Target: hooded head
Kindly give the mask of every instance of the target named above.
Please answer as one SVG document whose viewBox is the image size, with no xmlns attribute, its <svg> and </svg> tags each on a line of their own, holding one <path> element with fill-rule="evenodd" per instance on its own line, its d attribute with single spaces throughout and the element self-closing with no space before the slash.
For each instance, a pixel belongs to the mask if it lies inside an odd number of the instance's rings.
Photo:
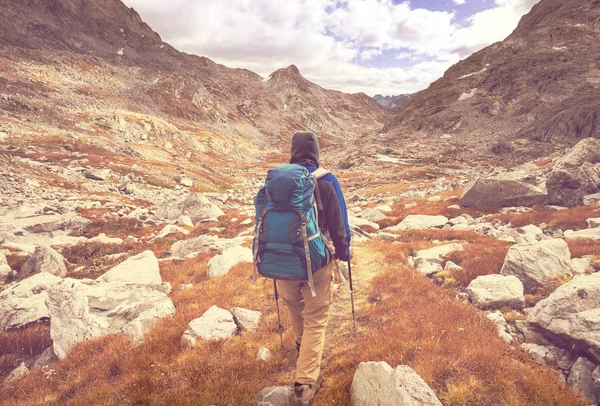
<svg viewBox="0 0 600 406">
<path fill-rule="evenodd" d="M 290 164 L 297 164 L 305 166 L 312 166 L 319 167 L 319 151 L 320 153 L 317 137 L 313 132 L 296 132 L 293 136 L 292 140 Z"/>
</svg>

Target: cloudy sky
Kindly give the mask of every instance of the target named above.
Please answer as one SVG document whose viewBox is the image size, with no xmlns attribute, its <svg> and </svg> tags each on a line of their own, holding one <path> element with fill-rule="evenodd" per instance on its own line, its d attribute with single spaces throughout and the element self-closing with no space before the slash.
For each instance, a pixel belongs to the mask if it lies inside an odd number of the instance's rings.
<svg viewBox="0 0 600 406">
<path fill-rule="evenodd" d="M 183 51 L 208 57 L 227 66 L 247 68 L 265 77 L 277 69 L 292 64 L 297 65 L 304 76 L 322 86 L 347 92 L 364 92 L 370 95 L 411 93 L 422 89 L 441 76 L 448 67 L 478 50 L 509 35 L 517 25 L 520 18 L 540 0 L 123 0 L 127 5 L 136 9 L 142 17 L 166 42 Z"/>
</svg>

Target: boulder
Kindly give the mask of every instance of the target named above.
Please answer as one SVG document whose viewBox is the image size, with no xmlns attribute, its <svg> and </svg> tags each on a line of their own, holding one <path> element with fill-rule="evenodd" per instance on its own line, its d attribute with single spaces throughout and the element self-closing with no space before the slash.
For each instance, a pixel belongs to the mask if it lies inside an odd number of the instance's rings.
<svg viewBox="0 0 600 406">
<path fill-rule="evenodd" d="M 189 235 L 189 231 L 181 227 L 171 224 L 170 224 L 166 226 L 152 239 L 164 238 L 171 235 L 178 233 L 185 235 Z"/>
<path fill-rule="evenodd" d="M 380 228 L 379 224 L 369 221 L 369 220 L 353 216 L 349 216 L 349 225 L 353 228 L 359 228 L 365 226 L 371 227 L 372 228 L 376 230 L 379 230 Z"/>
<path fill-rule="evenodd" d="M 546 183 L 548 192 L 548 204 L 574 207 L 583 204 L 583 198 L 588 195 L 598 193 L 599 190 L 596 181 L 594 171 L 590 168 L 569 168 L 555 169 L 548 175 L 548 179 Z"/>
<path fill-rule="evenodd" d="M 593 373 L 596 367 L 596 365 L 586 358 L 580 357 L 575 362 L 572 367 L 567 379 L 567 383 L 571 388 L 576 388 L 589 403 L 594 404 L 600 400 L 596 395 L 594 388 Z"/>
<path fill-rule="evenodd" d="M 510 307 L 516 309 L 522 309 L 525 305 L 524 290 L 522 282 L 516 276 L 490 275 L 487 275 L 478 277 L 470 283 L 466 290 L 472 303 L 478 308 L 483 309 Z"/>
<path fill-rule="evenodd" d="M 0 294 L 0 331 L 4 331 L 24 326 L 42 319 L 47 319 L 50 317 L 46 303 L 48 297 L 47 291 L 50 287 L 59 283 L 62 279 L 47 272 L 43 272 L 7 286 Z"/>
<path fill-rule="evenodd" d="M 118 245 L 123 244 L 123 239 L 118 237 L 108 237 L 105 233 L 101 233 L 97 236 L 92 238 L 87 241 L 88 243 L 92 243 L 110 245 Z"/>
<path fill-rule="evenodd" d="M 159 218 L 167 220 L 176 220 L 183 215 L 189 216 L 191 220 L 195 222 L 200 221 L 217 221 L 219 217 L 224 214 L 222 210 L 205 197 L 196 193 L 190 193 L 185 199 L 178 201 L 167 201 L 157 208 L 155 215 Z"/>
<path fill-rule="evenodd" d="M 532 291 L 543 286 L 554 278 L 572 274 L 570 266 L 571 256 L 566 242 L 561 239 L 553 239 L 527 244 L 519 244 L 511 246 L 508 252 L 501 270 L 502 275 L 513 275 L 519 278 L 523 284 L 526 291 Z"/>
<path fill-rule="evenodd" d="M 111 269 L 97 279 L 99 282 L 118 282 L 132 284 L 150 284 L 159 285 L 163 282 L 160 274 L 159 263 L 154 253 L 148 250 L 129 258 Z"/>
<path fill-rule="evenodd" d="M 208 277 L 212 278 L 225 275 L 236 265 L 244 262 L 249 263 L 253 263 L 253 254 L 251 249 L 240 246 L 235 247 L 231 247 L 213 257 L 208 263 Z"/>
<path fill-rule="evenodd" d="M 277 386 L 275 387 L 268 387 L 262 390 L 255 396 L 255 400 L 258 406 L 293 406 L 292 398 L 293 392 L 293 387 L 283 386 Z"/>
<path fill-rule="evenodd" d="M 186 215 L 181 215 L 177 221 L 177 224 L 188 227 L 194 227 L 194 225 L 190 217 Z"/>
<path fill-rule="evenodd" d="M 533 360 L 539 364 L 547 364 L 555 368 L 567 371 L 571 368 L 572 363 L 570 360 L 569 353 L 565 350 L 552 345 L 543 345 L 531 343 L 526 343 L 521 345 L 521 348 L 529 353 Z"/>
<path fill-rule="evenodd" d="M 235 308 L 231 310 L 235 322 L 239 328 L 243 331 L 257 329 L 262 313 L 258 311 L 254 311 L 246 309 L 240 308 Z"/>
<path fill-rule="evenodd" d="M 600 193 L 594 193 L 596 194 L 587 195 L 583 197 L 583 204 L 587 206 L 596 205 L 600 204 Z"/>
<path fill-rule="evenodd" d="M 390 206 L 386 205 L 382 205 L 375 207 L 375 211 L 376 210 L 382 213 L 388 213 L 392 212 L 392 208 Z"/>
<path fill-rule="evenodd" d="M 37 247 L 33 255 L 22 265 L 19 275 L 23 277 L 43 272 L 47 272 L 56 276 L 65 277 L 67 273 L 64 257 L 52 248 L 48 247 Z"/>
<path fill-rule="evenodd" d="M 561 157 L 557 159 L 553 166 L 554 168 L 579 167 L 585 163 L 589 163 L 594 164 L 600 162 L 600 140 L 593 138 L 585 138 L 577 143 L 575 146 L 565 152 Z"/>
<path fill-rule="evenodd" d="M 448 219 L 444 216 L 414 215 L 408 215 L 405 219 L 395 226 L 387 228 L 390 230 L 423 230 L 435 228 L 441 228 L 448 223 Z"/>
<path fill-rule="evenodd" d="M 66 279 L 48 289 L 48 308 L 51 319 L 51 335 L 54 351 L 59 359 L 63 359 L 68 353 L 72 346 L 80 342 L 113 334 L 123 334 L 139 343 L 156 322 L 165 317 L 175 315 L 175 308 L 171 300 L 161 286 L 125 284 L 116 282 L 91 283 L 87 284 L 75 279 Z"/>
<path fill-rule="evenodd" d="M 385 362 L 362 362 L 358 367 L 354 375 L 351 387 L 351 404 L 355 406 L 441 406 L 442 404 L 426 382 L 409 367 L 404 365 L 399 366 L 394 369 Z"/>
<path fill-rule="evenodd" d="M 469 184 L 464 191 L 460 198 L 460 205 L 464 207 L 502 207 L 525 206 L 542 205 L 547 203 L 547 191 L 540 187 L 530 184 L 518 179 L 512 179 L 494 178 L 486 179 L 480 178 Z"/>
<path fill-rule="evenodd" d="M 556 342 L 566 348 L 570 348 L 574 346 L 576 351 L 587 354 L 596 362 L 600 362 L 600 273 L 576 276 L 573 280 L 561 286 L 547 298 L 540 301 L 528 314 L 527 321 L 533 325 L 552 341 Z"/>
<path fill-rule="evenodd" d="M 463 244 L 459 243 L 453 243 L 437 246 L 424 250 L 418 251 L 414 258 L 415 265 L 418 266 L 421 261 L 424 261 L 441 264 L 446 256 L 453 252 L 460 251 L 464 250 Z"/>
<path fill-rule="evenodd" d="M 91 221 L 75 214 L 70 213 L 63 215 L 45 215 L 26 219 L 28 224 L 23 228 L 30 233 L 49 233 L 60 230 L 63 231 L 83 230 Z"/>
<path fill-rule="evenodd" d="M 182 174 L 182 175 L 177 176 L 175 179 L 176 182 L 183 186 L 188 187 L 192 187 L 193 185 L 193 180 L 188 177 L 187 176 Z"/>
<path fill-rule="evenodd" d="M 18 379 L 26 377 L 30 372 L 24 362 L 23 362 L 16 368 L 5 378 L 4 383 L 7 384 Z"/>
<path fill-rule="evenodd" d="M 205 253 L 211 251 L 222 251 L 232 247 L 239 246 L 253 237 L 238 237 L 231 239 L 222 239 L 214 235 L 199 235 L 201 236 L 185 240 L 178 241 L 173 244 L 171 248 L 171 256 L 182 258 L 194 253 Z"/>
<path fill-rule="evenodd" d="M 600 218 L 589 218 L 585 220 L 588 225 L 588 228 L 596 228 L 600 227 Z"/>
<path fill-rule="evenodd" d="M 232 313 L 213 305 L 199 318 L 193 320 L 189 323 L 187 328 L 182 337 L 182 345 L 189 347 L 193 347 L 199 339 L 210 341 L 214 341 L 227 338 L 237 333 L 238 327 L 235 322 Z"/>
<path fill-rule="evenodd" d="M 500 309 L 495 311 L 487 312 L 486 316 L 489 320 L 495 323 L 497 329 L 498 335 L 502 340 L 509 344 L 514 341 L 513 336 L 509 332 L 509 327 Z"/>
<path fill-rule="evenodd" d="M 596 241 L 600 240 L 600 228 L 593 228 L 589 229 L 580 230 L 576 231 L 568 230 L 564 232 L 564 237 L 566 240 L 587 239 L 591 239 Z"/>
<path fill-rule="evenodd" d="M 360 217 L 371 222 L 376 223 L 383 220 L 387 218 L 388 217 L 376 209 L 368 208 L 367 208 L 360 213 Z"/>
<path fill-rule="evenodd" d="M 580 274 L 584 274 L 593 272 L 593 269 L 591 265 L 590 260 L 589 258 L 573 258 L 570 264 L 572 273 L 575 275 Z"/>
</svg>

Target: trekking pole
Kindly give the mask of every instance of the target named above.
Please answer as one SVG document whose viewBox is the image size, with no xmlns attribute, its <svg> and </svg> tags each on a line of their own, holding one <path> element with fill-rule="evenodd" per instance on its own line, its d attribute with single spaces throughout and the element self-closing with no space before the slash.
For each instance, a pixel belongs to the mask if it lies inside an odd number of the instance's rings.
<svg viewBox="0 0 600 406">
<path fill-rule="evenodd" d="M 274 289 L 276 302 L 276 306 L 278 319 L 278 324 L 281 343 L 281 349 L 283 350 L 284 346 L 283 341 L 283 331 L 280 314 L 280 310 L 278 300 L 279 299 L 277 286 L 276 281 L 275 279 L 274 282 Z"/>
<path fill-rule="evenodd" d="M 354 300 L 353 293 L 352 270 L 351 272 L 351 260 L 349 257 L 348 263 L 348 267 L 350 291 L 351 301 L 352 311 L 353 325 L 353 329 L 356 329 L 355 312 Z"/>
</svg>

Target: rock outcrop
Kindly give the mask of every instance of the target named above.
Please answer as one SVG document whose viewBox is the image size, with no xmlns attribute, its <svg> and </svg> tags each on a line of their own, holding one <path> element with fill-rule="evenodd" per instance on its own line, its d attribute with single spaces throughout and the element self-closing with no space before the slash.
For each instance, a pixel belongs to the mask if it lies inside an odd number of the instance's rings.
<svg viewBox="0 0 600 406">
<path fill-rule="evenodd" d="M 508 307 L 518 309 L 522 309 L 525 305 L 525 301 L 523 284 L 516 276 L 490 275 L 487 275 L 478 277 L 470 283 L 466 290 L 472 303 L 477 307 L 481 309 L 499 309 L 503 307 Z"/>
<path fill-rule="evenodd" d="M 226 275 L 235 265 L 245 262 L 248 263 L 253 263 L 253 257 L 252 250 L 248 248 L 240 246 L 229 248 L 213 257 L 208 263 L 208 277 L 212 278 Z"/>
<path fill-rule="evenodd" d="M 182 337 L 182 345 L 189 347 L 193 347 L 199 339 L 210 341 L 220 340 L 234 335 L 237 331 L 238 327 L 231 312 L 213 305 L 199 318 L 193 320 L 189 323 L 187 328 Z"/>
<path fill-rule="evenodd" d="M 150 284 L 159 285 L 163 282 L 160 274 L 159 263 L 155 255 L 152 251 L 145 251 L 135 256 L 131 257 L 108 271 L 97 279 L 98 281 L 109 282 L 117 282 L 131 284 Z"/>
<path fill-rule="evenodd" d="M 491 178 L 487 179 L 478 179 L 467 186 L 460 198 L 460 205 L 464 207 L 504 207 L 529 206 L 545 204 L 547 201 L 547 191 L 536 185 L 530 184 L 518 179 Z"/>
<path fill-rule="evenodd" d="M 193 222 L 204 221 L 215 221 L 224 214 L 222 210 L 205 197 L 196 193 L 190 193 L 185 199 L 178 201 L 167 201 L 164 203 L 156 210 L 155 215 L 159 218 L 167 220 L 176 220 L 183 216 L 188 216 Z"/>
<path fill-rule="evenodd" d="M 395 226 L 389 227 L 386 230 L 400 231 L 405 230 L 423 230 L 435 228 L 441 228 L 448 223 L 448 218 L 440 215 L 436 216 L 422 215 L 409 215 Z"/>
<path fill-rule="evenodd" d="M 52 248 L 48 247 L 38 247 L 30 258 L 23 265 L 19 273 L 20 277 L 25 277 L 42 272 L 47 272 L 59 277 L 65 277 L 67 273 L 64 257 Z"/>
</svg>

